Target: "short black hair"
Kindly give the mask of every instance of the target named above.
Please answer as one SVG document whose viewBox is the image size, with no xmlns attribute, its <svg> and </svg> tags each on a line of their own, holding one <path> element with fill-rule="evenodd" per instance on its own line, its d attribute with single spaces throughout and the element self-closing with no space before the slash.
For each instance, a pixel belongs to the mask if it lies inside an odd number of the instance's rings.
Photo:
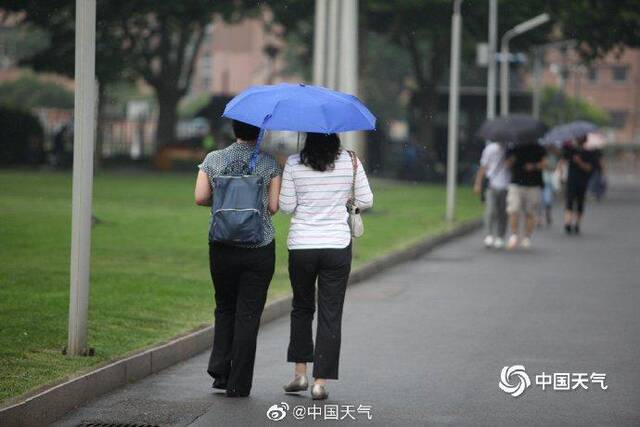
<svg viewBox="0 0 640 427">
<path fill-rule="evenodd" d="M 257 140 L 258 136 L 259 136 L 260 128 L 244 122 L 236 120 L 232 120 L 232 124 L 235 136 L 238 139 L 246 141 L 252 141 Z"/>
<path fill-rule="evenodd" d="M 340 140 L 337 134 L 307 133 L 304 147 L 300 154 L 300 163 L 310 167 L 314 170 L 323 172 L 334 169 L 335 163 L 340 154 Z"/>
</svg>

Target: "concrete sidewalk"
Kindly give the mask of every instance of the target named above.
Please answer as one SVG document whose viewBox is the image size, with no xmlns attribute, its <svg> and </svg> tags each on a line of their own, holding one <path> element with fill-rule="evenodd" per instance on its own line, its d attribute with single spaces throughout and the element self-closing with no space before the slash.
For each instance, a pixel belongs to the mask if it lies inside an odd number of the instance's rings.
<svg viewBox="0 0 640 427">
<path fill-rule="evenodd" d="M 589 204 L 582 237 L 564 237 L 559 224 L 536 234 L 533 248 L 527 252 L 495 252 L 482 249 L 480 232 L 455 241 L 418 260 L 394 268 L 349 289 L 345 309 L 340 381 L 329 383 L 330 399 L 326 404 L 349 405 L 371 405 L 372 421 L 363 414 L 356 414 L 356 422 L 380 425 L 640 425 L 640 250 L 640 192 L 638 186 L 616 187 L 604 204 Z M 265 415 L 270 406 L 281 402 L 308 407 L 314 403 L 305 396 L 284 396 L 280 387 L 290 379 L 292 367 L 285 362 L 290 322 L 285 318 L 266 325 L 260 333 L 253 392 L 249 399 L 229 399 L 212 391 L 205 370 L 208 354 L 203 354 L 108 395 L 68 415 L 56 425 L 75 426 L 82 422 L 109 422 L 172 425 L 262 425 L 270 422 Z M 592 383 L 588 390 L 556 391 L 535 384 L 535 374 L 544 373 L 606 373 L 607 391 Z M 523 364 L 533 383 L 518 399 L 498 389 L 502 366 Z M 313 421 L 309 415 L 301 422 L 290 414 L 277 424 L 305 424 Z M 318 418 L 315 423 L 332 423 Z"/>
</svg>

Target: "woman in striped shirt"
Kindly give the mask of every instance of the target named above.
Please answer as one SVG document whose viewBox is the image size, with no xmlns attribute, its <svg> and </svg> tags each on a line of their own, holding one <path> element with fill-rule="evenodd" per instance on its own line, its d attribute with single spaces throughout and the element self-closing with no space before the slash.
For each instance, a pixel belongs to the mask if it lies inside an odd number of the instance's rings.
<svg viewBox="0 0 640 427">
<path fill-rule="evenodd" d="M 293 307 L 291 315 L 291 332 L 287 360 L 296 364 L 294 381 L 284 387 L 286 392 L 297 392 L 306 390 L 309 386 L 306 374 L 306 363 L 314 362 L 312 397 L 318 399 L 327 399 L 326 380 L 338 378 L 342 312 L 346 288 L 351 266 L 351 235 L 347 220 L 348 216 L 346 204 L 352 195 L 352 187 L 355 173 L 355 203 L 361 209 L 372 207 L 373 197 L 363 166 L 358 159 L 355 172 L 349 153 L 340 148 L 340 140 L 336 134 L 308 133 L 302 153 L 289 157 L 284 168 L 279 203 L 281 212 L 293 213 L 288 238 L 290 280 L 293 291 Z M 316 278 L 318 283 L 318 322 L 315 347 L 312 336 L 312 323 L 315 310 Z"/>
</svg>

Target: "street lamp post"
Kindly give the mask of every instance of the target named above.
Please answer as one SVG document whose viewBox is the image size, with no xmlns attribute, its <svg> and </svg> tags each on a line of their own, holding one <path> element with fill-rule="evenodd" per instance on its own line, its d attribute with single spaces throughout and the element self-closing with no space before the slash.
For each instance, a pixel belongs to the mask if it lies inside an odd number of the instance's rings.
<svg viewBox="0 0 640 427">
<path fill-rule="evenodd" d="M 89 353 L 87 342 L 87 330 L 90 264 L 93 163 L 95 132 L 95 101 L 96 97 L 95 66 L 96 0 L 76 0 L 75 47 L 74 143 L 73 162 L 72 220 L 70 273 L 70 297 L 67 354 L 74 355 L 85 355 Z"/>
<path fill-rule="evenodd" d="M 501 115 L 505 115 L 509 114 L 509 45 L 510 40 L 519 35 L 545 23 L 550 20 L 549 14 L 543 13 L 531 19 L 521 23 L 506 32 L 503 36 L 501 42 L 501 56 L 500 77 L 501 109 Z"/>
<path fill-rule="evenodd" d="M 462 0 L 455 0 L 452 18 L 452 26 L 450 68 L 449 101 L 448 124 L 448 144 L 447 167 L 447 189 L 446 212 L 446 220 L 450 223 L 454 221 L 455 217 L 455 206 L 456 190 L 458 142 L 459 88 L 459 81 L 460 45 L 462 21 L 460 12 Z"/>
<path fill-rule="evenodd" d="M 487 119 L 491 119 L 495 118 L 496 108 L 495 102 L 496 92 L 496 60 L 497 38 L 497 26 L 498 22 L 497 9 L 497 0 L 489 0 L 489 20 L 488 61 L 487 86 Z"/>
</svg>

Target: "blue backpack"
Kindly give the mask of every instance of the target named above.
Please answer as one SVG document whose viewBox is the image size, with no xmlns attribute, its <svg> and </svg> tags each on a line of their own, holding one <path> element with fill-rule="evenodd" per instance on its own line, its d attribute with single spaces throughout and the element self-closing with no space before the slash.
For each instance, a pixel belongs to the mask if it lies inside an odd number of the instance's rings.
<svg viewBox="0 0 640 427">
<path fill-rule="evenodd" d="M 260 243 L 264 238 L 264 228 L 262 219 L 264 214 L 264 181 L 262 177 L 253 174 L 258 154 L 254 153 L 250 161 L 248 171 L 245 164 L 240 169 L 232 165 L 226 168 L 223 175 L 214 178 L 212 214 L 212 219 L 209 234 L 209 241 L 218 242 L 234 245 L 251 245 Z"/>
</svg>

